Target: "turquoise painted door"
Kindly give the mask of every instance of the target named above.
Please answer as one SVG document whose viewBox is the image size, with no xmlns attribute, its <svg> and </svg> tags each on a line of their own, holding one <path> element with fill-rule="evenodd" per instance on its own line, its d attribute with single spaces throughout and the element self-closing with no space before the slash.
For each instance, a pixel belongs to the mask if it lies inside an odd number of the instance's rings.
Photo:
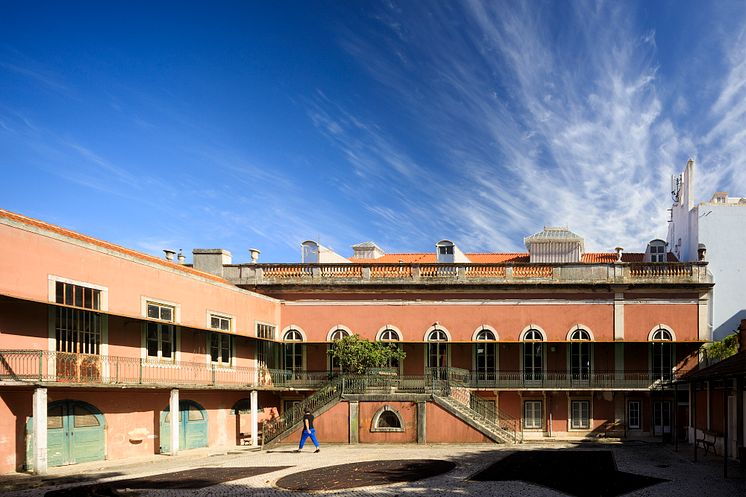
<svg viewBox="0 0 746 497">
<path fill-rule="evenodd" d="M 206 411 L 198 404 L 192 401 L 185 400 L 179 402 L 179 416 L 180 420 L 179 441 L 179 445 L 180 449 L 190 449 L 204 447 L 208 446 L 208 421 Z M 160 433 L 160 453 L 168 453 L 170 450 L 170 424 L 171 418 L 168 406 L 161 414 Z"/>
<path fill-rule="evenodd" d="M 50 467 L 100 460 L 105 459 L 105 424 L 103 415 L 92 405 L 82 402 L 70 400 L 49 403 L 47 415 L 48 463 Z M 32 437 L 33 425 L 33 419 L 29 418 L 27 429 L 29 435 L 27 447 L 27 466 L 32 470 L 33 452 Z"/>
</svg>

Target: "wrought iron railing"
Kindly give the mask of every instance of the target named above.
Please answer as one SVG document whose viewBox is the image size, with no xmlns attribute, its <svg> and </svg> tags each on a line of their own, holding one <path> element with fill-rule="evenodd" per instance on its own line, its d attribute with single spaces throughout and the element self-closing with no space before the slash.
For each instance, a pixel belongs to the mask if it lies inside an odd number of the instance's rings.
<svg viewBox="0 0 746 497">
<path fill-rule="evenodd" d="M 336 373 L 326 371 L 316 372 L 245 367 L 226 367 L 216 364 L 180 361 L 170 362 L 139 358 L 27 350 L 0 350 L 0 380 L 116 385 L 149 384 L 153 385 L 238 386 L 273 388 L 289 388 L 314 390 L 324 387 Z M 508 371 L 482 372 L 450 367 L 427 368 L 424 375 L 397 375 L 388 370 L 372 371 L 366 376 L 345 376 L 345 388 L 349 393 L 374 390 L 413 393 L 427 393 L 441 389 L 443 383 L 474 389 L 645 389 L 666 386 L 678 376 L 678 372 L 662 374 L 648 371 L 598 371 L 578 374 L 568 371 L 548 371 L 527 373 L 522 371 Z"/>
</svg>

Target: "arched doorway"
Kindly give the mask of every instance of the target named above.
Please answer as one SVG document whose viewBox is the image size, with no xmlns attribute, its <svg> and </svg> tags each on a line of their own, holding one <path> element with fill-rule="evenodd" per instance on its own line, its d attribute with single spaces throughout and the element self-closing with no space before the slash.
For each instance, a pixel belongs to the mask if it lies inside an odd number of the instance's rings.
<svg viewBox="0 0 746 497">
<path fill-rule="evenodd" d="M 193 401 L 187 400 L 183 400 L 179 402 L 180 432 L 179 449 L 190 449 L 204 447 L 208 447 L 208 422 L 207 413 L 202 406 Z M 168 453 L 170 450 L 170 439 L 171 435 L 170 426 L 171 419 L 170 410 L 168 406 L 161 412 L 160 431 L 160 453 Z"/>
<path fill-rule="evenodd" d="M 105 419 L 102 413 L 95 407 L 85 402 L 73 400 L 63 400 L 50 403 L 47 408 L 47 428 L 48 466 L 52 467 L 101 460 L 105 460 Z M 29 417 L 27 425 L 28 440 L 27 445 L 27 467 L 33 470 L 33 418 Z"/>
</svg>

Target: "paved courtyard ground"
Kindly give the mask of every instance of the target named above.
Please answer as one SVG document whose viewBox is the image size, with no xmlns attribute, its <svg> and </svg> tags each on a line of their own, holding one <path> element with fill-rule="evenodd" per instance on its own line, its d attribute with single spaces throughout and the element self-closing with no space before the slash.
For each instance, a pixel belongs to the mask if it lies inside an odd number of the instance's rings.
<svg viewBox="0 0 746 497">
<path fill-rule="evenodd" d="M 447 496 L 583 496 L 606 495 L 699 497 L 708 496 L 746 496 L 744 470 L 734 464 L 729 465 L 730 478 L 724 480 L 722 458 L 700 455 L 700 462 L 693 462 L 691 448 L 683 445 L 677 453 L 669 446 L 637 442 L 626 444 L 599 443 L 587 444 L 551 443 L 504 447 L 493 445 L 323 445 L 319 454 L 307 450 L 299 454 L 287 445 L 260 452 L 246 449 L 186 451 L 175 457 L 158 455 L 126 463 L 107 461 L 51 469 L 48 476 L 10 475 L 0 476 L 0 495 L 11 497 L 108 495 L 168 497 L 173 496 L 258 496 L 275 497 L 308 496 L 311 488 L 331 488 L 311 493 L 344 497 L 371 495 L 398 497 L 430 495 Z M 277 483 L 290 482 L 286 487 L 305 490 L 285 490 Z"/>
</svg>

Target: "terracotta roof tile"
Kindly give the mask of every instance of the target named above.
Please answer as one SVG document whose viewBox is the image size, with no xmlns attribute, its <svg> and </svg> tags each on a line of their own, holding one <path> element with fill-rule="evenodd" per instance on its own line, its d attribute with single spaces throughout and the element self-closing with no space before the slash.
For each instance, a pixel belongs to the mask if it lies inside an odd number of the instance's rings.
<svg viewBox="0 0 746 497">
<path fill-rule="evenodd" d="M 221 282 L 227 282 L 224 279 L 210 273 L 206 273 L 193 268 L 175 263 L 104 241 L 35 219 L 18 214 L 2 209 L 0 209 L 0 217 L 8 219 L 75 239 L 126 255 L 157 264 L 161 266 L 166 267 Z"/>
</svg>

